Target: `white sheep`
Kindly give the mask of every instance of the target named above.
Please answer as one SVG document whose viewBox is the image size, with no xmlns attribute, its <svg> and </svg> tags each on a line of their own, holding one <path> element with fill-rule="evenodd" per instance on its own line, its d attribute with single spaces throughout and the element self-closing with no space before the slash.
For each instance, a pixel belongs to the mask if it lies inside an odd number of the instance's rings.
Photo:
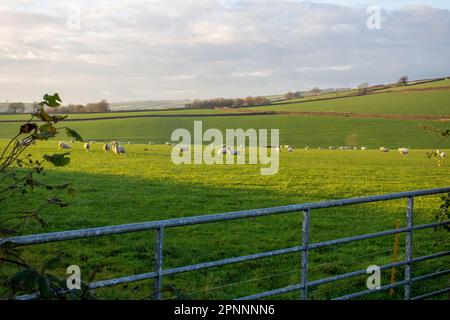
<svg viewBox="0 0 450 320">
<path fill-rule="evenodd" d="M 83 145 L 85 146 L 83 146 L 86 151 L 86 152 L 90 152 L 90 149 L 91 147 L 89 142 L 88 142 Z"/>
<path fill-rule="evenodd" d="M 362 146 L 361 149 L 362 150 L 367 150 L 367 147 Z"/>
<path fill-rule="evenodd" d="M 126 153 L 126 152 L 125 148 L 121 146 L 115 141 L 113 141 L 112 144 L 112 149 L 115 154 L 121 154 L 125 155 Z"/>
<path fill-rule="evenodd" d="M 410 150 L 408 149 L 410 148 L 398 148 L 399 153 L 402 155 L 408 155 Z"/>
<path fill-rule="evenodd" d="M 103 145 L 103 150 L 106 152 L 104 153 L 109 153 L 110 149 L 111 149 L 109 144 L 107 143 Z"/>
<path fill-rule="evenodd" d="M 380 149 L 379 150 L 384 153 L 388 152 L 391 150 L 389 148 L 385 147 L 380 147 Z"/>
<path fill-rule="evenodd" d="M 71 148 L 72 147 L 68 144 L 62 141 L 60 141 L 58 145 L 59 149 L 63 149 L 70 150 Z"/>
<path fill-rule="evenodd" d="M 294 148 L 290 146 L 288 148 L 288 152 L 291 153 L 294 151 Z"/>
<path fill-rule="evenodd" d="M 227 148 L 223 147 L 222 147 L 218 150 L 217 154 L 219 155 L 223 155 L 228 153 L 228 152 Z"/>
<path fill-rule="evenodd" d="M 309 148 L 308 146 L 306 147 L 305 148 L 306 151 L 310 149 Z"/>
<path fill-rule="evenodd" d="M 443 159 L 447 157 L 446 153 L 444 152 L 439 151 L 441 150 L 437 150 L 436 153 L 441 159 Z"/>
</svg>

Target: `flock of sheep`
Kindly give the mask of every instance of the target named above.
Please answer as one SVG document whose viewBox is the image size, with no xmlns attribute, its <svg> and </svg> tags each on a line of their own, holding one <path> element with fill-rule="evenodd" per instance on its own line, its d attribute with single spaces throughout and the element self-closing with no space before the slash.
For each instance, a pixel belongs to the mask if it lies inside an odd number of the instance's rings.
<svg viewBox="0 0 450 320">
<path fill-rule="evenodd" d="M 105 153 L 110 153 L 108 152 L 112 151 L 116 154 L 125 155 L 126 151 L 124 147 L 120 145 L 117 141 L 112 141 L 111 144 L 107 143 L 103 144 L 102 148 Z M 61 141 L 58 144 L 59 149 L 69 150 L 71 149 L 71 145 L 65 142 Z M 93 141 L 88 142 L 84 143 L 83 148 L 87 151 L 85 152 L 90 152 L 91 148 L 91 146 L 95 144 L 97 142 Z"/>
<path fill-rule="evenodd" d="M 105 153 L 112 151 L 116 154 L 125 155 L 127 150 L 116 141 L 112 141 L 111 143 L 105 143 L 102 148 Z M 225 145 L 221 145 L 218 149 L 217 154 L 240 155 L 240 149 L 245 149 L 245 145 L 240 145 L 238 149 L 235 149 Z M 282 149 L 286 149 L 289 153 L 293 152 L 295 148 L 289 145 L 284 145 L 280 146 L 267 146 L 276 152 L 281 152 Z M 327 148 L 330 150 L 358 150 L 357 147 L 342 146 L 338 147 L 331 146 Z M 58 145 L 59 149 L 71 150 L 71 145 L 65 142 L 60 141 Z M 94 141 L 91 141 L 84 143 L 83 148 L 87 151 L 85 152 L 90 152 L 91 146 L 97 142 Z M 410 149 L 405 147 L 401 147 L 403 148 L 398 148 L 398 152 L 402 155 L 407 155 L 410 153 Z M 447 156 L 445 152 L 438 150 L 437 149 L 436 153 L 439 157 L 443 159 Z M 190 148 L 187 146 L 179 146 L 179 152 L 187 152 Z M 390 152 L 390 149 L 386 147 L 380 147 L 379 150 L 384 153 Z M 368 147 L 362 146 L 359 150 L 368 150 Z M 164 144 L 174 146 L 175 144 L 168 142 Z M 325 149 L 319 146 L 318 150 L 323 150 Z M 305 150 L 309 150 L 309 147 L 305 147 Z M 148 143 L 151 145 L 154 143 L 150 142 Z M 128 144 L 132 144 L 129 141 Z"/>
</svg>

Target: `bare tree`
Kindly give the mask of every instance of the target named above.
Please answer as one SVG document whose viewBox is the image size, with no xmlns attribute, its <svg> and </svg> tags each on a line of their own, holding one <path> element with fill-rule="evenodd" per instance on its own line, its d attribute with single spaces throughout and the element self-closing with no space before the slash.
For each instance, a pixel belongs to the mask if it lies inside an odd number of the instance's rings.
<svg viewBox="0 0 450 320">
<path fill-rule="evenodd" d="M 399 81 L 398 82 L 398 83 L 403 85 L 406 86 L 409 80 L 407 75 L 400 77 Z"/>
</svg>

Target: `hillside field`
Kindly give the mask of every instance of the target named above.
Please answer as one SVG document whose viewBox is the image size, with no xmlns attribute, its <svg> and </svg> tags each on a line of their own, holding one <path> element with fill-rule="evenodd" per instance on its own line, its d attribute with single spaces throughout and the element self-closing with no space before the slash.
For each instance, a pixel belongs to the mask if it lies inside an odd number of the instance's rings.
<svg viewBox="0 0 450 320">
<path fill-rule="evenodd" d="M 280 172 L 273 176 L 260 176 L 258 165 L 174 165 L 170 159 L 171 146 L 126 145 L 128 156 L 105 155 L 101 150 L 101 144 L 95 144 L 91 153 L 85 153 L 80 143 L 74 143 L 71 155 L 71 164 L 61 169 L 48 168 L 46 178 L 50 181 L 71 181 L 77 191 L 68 208 L 47 210 L 43 215 L 50 225 L 44 229 L 31 224 L 26 227 L 26 234 L 155 220 L 249 209 L 425 188 L 444 187 L 449 185 L 448 166 L 438 167 L 435 162 L 424 157 L 427 150 L 414 150 L 407 158 L 395 152 L 384 154 L 374 150 L 362 151 L 297 150 L 291 154 L 281 152 Z M 171 229 L 166 232 L 164 268 L 173 267 L 298 245 L 301 241 L 301 213 L 294 213 L 268 217 Z M 165 284 L 178 289 L 177 293 L 170 291 L 164 293 L 164 298 L 176 298 L 181 294 L 188 298 L 215 299 L 228 299 L 297 283 L 299 278 L 299 254 L 293 254 L 173 276 L 165 279 Z M 26 257 L 39 264 L 45 255 L 63 253 L 68 264 L 79 264 L 85 275 L 101 265 L 96 280 L 152 271 L 153 265 L 153 232 L 142 232 L 133 234 L 34 246 L 26 249 Z M 404 226 L 405 200 L 314 211 L 312 215 L 311 241 L 316 242 L 393 228 L 398 218 Z M 393 236 L 311 251 L 311 280 L 365 268 L 369 265 L 392 262 Z M 445 230 L 415 232 L 415 257 L 448 249 L 449 239 Z M 313 299 L 331 298 L 365 288 L 365 276 L 313 288 L 310 292 Z M 104 298 L 144 298 L 152 295 L 152 280 L 99 290 L 98 294 Z M 433 222 L 439 198 L 434 196 L 415 200 L 415 223 Z M 414 269 L 414 276 L 444 268 L 450 262 L 448 258 L 418 264 Z M 58 151 L 54 142 L 42 142 L 30 150 L 36 155 Z M 414 295 L 443 285 L 443 278 L 414 286 Z M 367 298 L 388 298 L 387 293 L 381 293 Z M 384 284 L 389 280 L 389 272 L 383 272 Z M 296 293 L 276 298 L 297 298 Z M 401 288 L 393 298 L 402 298 Z M 400 254 L 402 258 L 404 250 L 402 236 Z M 65 270 L 57 270 L 63 275 Z"/>
<path fill-rule="evenodd" d="M 156 114 L 168 114 L 172 117 L 130 118 L 82 121 L 100 116 L 110 117 L 118 114 L 91 114 L 69 115 L 73 119 L 81 119 L 63 124 L 78 131 L 86 141 L 96 140 L 90 153 L 85 152 L 80 142 L 72 143 L 70 166 L 60 168 L 47 166 L 45 180 L 49 182 L 71 182 L 76 191 L 74 195 L 64 197 L 71 204 L 66 208 L 50 208 L 41 213 L 49 225 L 43 228 L 31 223 L 25 225 L 24 234 L 67 230 L 226 212 L 428 188 L 446 187 L 450 186 L 449 161 L 438 167 L 436 160 L 425 157 L 441 138 L 437 135 L 423 130 L 424 125 L 444 129 L 449 127 L 449 121 L 319 116 L 287 114 L 220 116 L 230 110 L 182 110 L 178 111 L 144 111 L 137 113 L 120 112 L 119 116 Z M 166 231 L 164 246 L 164 269 L 300 245 L 302 216 L 299 212 L 259 218 L 170 229 Z M 295 146 L 294 153 L 280 152 L 280 171 L 274 176 L 260 176 L 260 165 L 174 165 L 170 157 L 172 146 L 165 145 L 174 129 L 185 128 L 192 131 L 194 120 L 203 120 L 203 129 L 218 128 L 223 132 L 228 128 L 280 129 L 280 143 Z M 163 298 L 230 299 L 299 283 L 300 275 L 300 254 L 291 254 L 222 267 L 181 274 L 165 278 Z M 48 256 L 61 253 L 68 265 L 76 264 L 81 267 L 83 276 L 97 269 L 95 281 L 153 271 L 154 232 L 140 232 L 131 234 L 33 246 L 25 249 L 25 257 L 38 265 Z M 449 90 L 422 92 L 399 92 L 304 103 L 282 104 L 245 109 L 249 111 L 326 111 L 389 114 L 450 115 Z M 402 200 L 312 211 L 311 242 L 317 242 L 395 228 L 397 218 L 405 225 L 406 200 Z M 310 280 L 331 276 L 392 262 L 394 236 L 380 238 L 310 251 Z M 414 232 L 414 257 L 447 250 L 449 246 L 448 232 L 439 229 Z M 312 288 L 309 292 L 311 299 L 328 299 L 365 289 L 366 277 L 358 277 Z M 126 299 L 144 299 L 152 296 L 153 281 L 141 281 L 136 283 L 98 290 L 99 298 Z M 435 222 L 434 215 L 440 203 L 438 196 L 415 199 L 415 224 Z M 450 257 L 419 263 L 412 268 L 414 277 L 448 268 Z M 55 140 L 40 142 L 29 148 L 34 156 L 57 153 L 57 142 L 71 140 L 62 134 Z M 417 295 L 442 288 L 450 279 L 446 276 L 413 286 L 413 294 Z M 0 150 L 18 131 L 19 123 L 0 123 Z M 103 141 L 120 140 L 127 151 L 127 156 L 105 154 L 101 149 Z M 7 212 L 47 194 L 33 194 L 28 198 L 20 197 L 11 199 L 1 210 Z M 3 293 L 5 280 L 15 270 L 3 268 L 0 272 L 0 297 Z M 367 146 L 370 150 L 328 150 L 329 146 Z M 0 120 L 24 120 L 27 115 L 1 115 Z M 412 148 L 409 156 L 401 156 L 397 150 L 400 146 Z M 383 292 L 365 298 L 389 299 L 389 293 Z M 404 258 L 405 237 L 400 237 L 400 259 Z M 275 297 L 291 299 L 298 299 L 298 292 Z M 382 284 L 389 284 L 390 271 L 384 271 Z M 438 147 L 450 154 L 450 140 Z M 382 145 L 391 148 L 389 154 L 377 151 Z M 391 298 L 402 299 L 402 287 Z M 57 269 L 60 275 L 65 276 L 65 269 Z M 197 116 L 208 113 L 215 116 L 205 117 Z M 404 269 L 398 268 L 400 280 Z"/>
</svg>

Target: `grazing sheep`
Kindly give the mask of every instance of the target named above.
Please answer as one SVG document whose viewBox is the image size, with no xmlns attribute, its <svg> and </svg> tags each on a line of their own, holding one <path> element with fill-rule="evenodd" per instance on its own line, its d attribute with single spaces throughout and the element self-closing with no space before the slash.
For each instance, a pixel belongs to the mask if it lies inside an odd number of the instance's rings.
<svg viewBox="0 0 450 320">
<path fill-rule="evenodd" d="M 70 150 L 71 148 L 72 147 L 68 144 L 64 142 L 60 141 L 58 145 L 59 149 L 63 149 Z"/>
<path fill-rule="evenodd" d="M 330 145 L 329 150 L 334 150 L 337 148 L 333 146 L 331 146 Z"/>
<path fill-rule="evenodd" d="M 126 152 L 125 148 L 121 146 L 115 141 L 113 141 L 112 144 L 112 149 L 115 154 L 121 154 L 125 155 L 126 153 Z"/>
<path fill-rule="evenodd" d="M 165 142 L 166 145 L 171 145 L 171 143 L 169 142 Z"/>
<path fill-rule="evenodd" d="M 226 149 L 228 154 L 231 155 L 239 155 L 239 151 L 231 148 L 229 147 Z"/>
<path fill-rule="evenodd" d="M 294 148 L 290 146 L 288 148 L 288 152 L 291 153 L 294 151 Z"/>
<path fill-rule="evenodd" d="M 389 148 L 385 147 L 381 147 L 379 150 L 384 153 L 388 152 L 391 150 Z"/>
<path fill-rule="evenodd" d="M 109 153 L 110 149 L 110 145 L 107 143 L 103 145 L 103 150 L 106 152 L 104 153 Z"/>
<path fill-rule="evenodd" d="M 410 148 L 398 148 L 399 153 L 402 155 L 408 155 L 410 150 L 408 149 Z"/>
<path fill-rule="evenodd" d="M 367 150 L 367 147 L 361 147 L 361 150 Z"/>
<path fill-rule="evenodd" d="M 83 145 L 85 146 L 83 146 L 86 151 L 86 152 L 90 152 L 90 149 L 91 147 L 89 142 L 88 142 Z"/>
<path fill-rule="evenodd" d="M 442 151 L 438 150 L 436 151 L 436 155 L 442 159 L 446 158 L 447 156 L 445 152 L 440 152 Z"/>
<path fill-rule="evenodd" d="M 308 146 L 306 147 L 305 148 L 306 151 L 310 149 L 309 148 Z"/>
</svg>

